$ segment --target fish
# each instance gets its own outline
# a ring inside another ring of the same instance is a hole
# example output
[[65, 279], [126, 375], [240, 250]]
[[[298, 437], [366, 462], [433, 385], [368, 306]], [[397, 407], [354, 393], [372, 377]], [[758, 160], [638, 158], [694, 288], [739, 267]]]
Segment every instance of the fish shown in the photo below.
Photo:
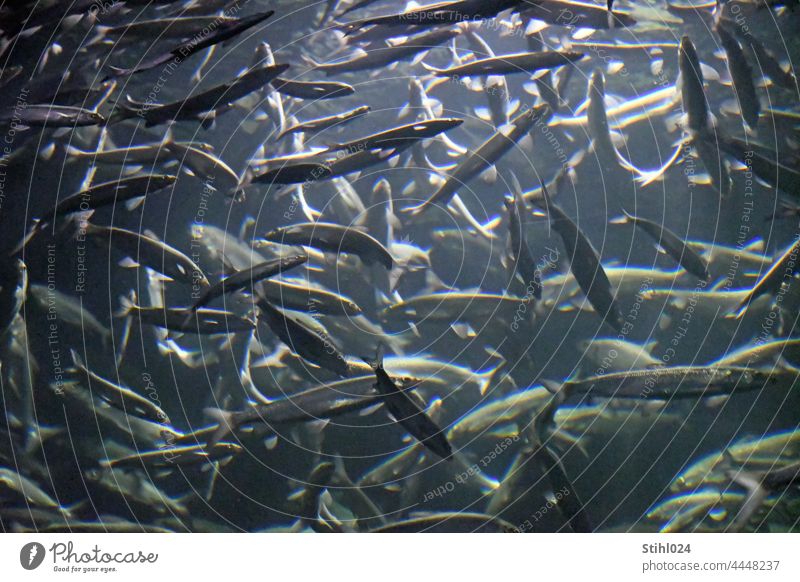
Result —
[[238, 454], [243, 450], [241, 446], [234, 443], [216, 442], [212, 444], [207, 444], [166, 447], [150, 451], [139, 451], [134, 454], [116, 458], [103, 459], [100, 463], [101, 467], [107, 469], [136, 468], [159, 468], [172, 470], [183, 467], [206, 464]]
[[125, 253], [127, 259], [126, 266], [146, 266], [169, 277], [174, 280], [190, 285], [210, 286], [208, 280], [202, 269], [192, 259], [176, 248], [158, 240], [154, 233], [148, 232], [142, 234], [117, 227], [107, 227], [87, 222], [79, 225], [75, 236], [82, 237], [87, 237], [95, 241], [110, 245]]
[[76, 350], [72, 349], [71, 354], [76, 373], [86, 378], [87, 388], [92, 394], [97, 395], [110, 404], [129, 414], [133, 414], [153, 422], [170, 424], [169, 418], [164, 410], [153, 400], [137, 393], [128, 387], [105, 379], [88, 368]]
[[145, 307], [136, 304], [133, 299], [124, 296], [120, 299], [121, 305], [116, 317], [133, 317], [142, 324], [166, 329], [174, 332], [205, 335], [224, 334], [252, 331], [255, 327], [254, 321], [229, 311], [201, 308], [193, 311], [186, 308]]
[[551, 399], [551, 394], [544, 386], [536, 385], [514, 391], [501, 397], [477, 405], [468, 411], [452, 424], [447, 436], [451, 441], [466, 442], [480, 435], [489, 433], [492, 429], [504, 426], [518, 421], [523, 424], [527, 424], [531, 418], [544, 408]]
[[271, 67], [256, 68], [233, 80], [216, 86], [208, 90], [181, 100], [165, 104], [150, 102], [140, 102], [128, 97], [128, 104], [117, 103], [116, 110], [108, 122], [112, 124], [138, 117], [144, 121], [146, 127], [151, 127], [173, 121], [190, 120], [202, 120], [206, 122], [213, 119], [215, 115], [227, 109], [229, 105], [263, 87], [288, 69], [289, 65], [282, 64]]
[[528, 19], [537, 19], [552, 25], [567, 26], [582, 29], [595, 29], [599, 30], [634, 27], [637, 23], [636, 19], [628, 13], [606, 9], [595, 4], [570, 0], [537, 0], [533, 2], [525, 2], [520, 10], [521, 17]]
[[354, 317], [362, 313], [362, 308], [350, 298], [301, 280], [282, 278], [284, 279], [269, 279], [261, 282], [261, 291], [267, 299], [282, 308], [299, 311], [304, 311], [321, 315], [343, 315]]
[[577, 225], [563, 210], [552, 202], [546, 189], [542, 183], [543, 204], [550, 220], [551, 227], [560, 237], [567, 251], [571, 271], [595, 311], [610, 325], [619, 332], [622, 326], [622, 315], [613, 294], [611, 284], [601, 263], [599, 255], [590, 241]]
[[134, 41], [151, 42], [153, 38], [191, 38], [200, 30], [207, 28], [213, 29], [220, 26], [233, 25], [239, 20], [226, 16], [213, 15], [197, 16], [170, 17], [155, 19], [138, 19], [128, 23], [110, 27], [101, 26], [96, 29], [97, 35], [93, 40], [89, 41], [90, 45], [100, 43], [106, 38], [125, 38], [129, 42]]
[[703, 281], [708, 281], [710, 277], [707, 262], [679, 237], [673, 232], [661, 224], [654, 221], [634, 216], [623, 209], [623, 217], [611, 220], [611, 224], [632, 224], [645, 232], [655, 240], [658, 246], [686, 270]]
[[286, 256], [260, 263], [248, 269], [242, 270], [227, 276], [216, 284], [207, 287], [191, 307], [191, 311], [195, 311], [200, 308], [206, 306], [216, 298], [244, 289], [253, 288], [256, 283], [306, 263], [309, 258], [304, 254]]
[[[167, 146], [167, 142], [158, 142], [158, 143], [106, 149], [97, 151], [85, 151], [71, 145], [67, 146], [65, 152], [70, 159], [89, 160], [94, 164], [125, 165], [139, 164], [145, 166], [152, 166], [170, 159], [174, 156]], [[179, 145], [190, 147], [210, 153], [214, 149], [209, 144], [198, 142], [175, 142]]]
[[411, 9], [401, 13], [349, 22], [343, 25], [345, 35], [351, 35], [365, 27], [374, 26], [397, 27], [428, 27], [459, 23], [472, 20], [480, 20], [493, 17], [502, 11], [517, 4], [520, 0], [457, 0]]
[[42, 311], [47, 313], [53, 321], [62, 322], [67, 325], [78, 329], [84, 334], [89, 334], [101, 340], [104, 345], [110, 345], [111, 339], [111, 330], [97, 319], [83, 304], [83, 299], [62, 292], [43, 284], [30, 284], [28, 299], [33, 299]]
[[417, 295], [388, 306], [381, 314], [381, 318], [385, 321], [421, 322], [426, 321], [438, 322], [451, 324], [463, 321], [481, 320], [485, 322], [493, 317], [501, 319], [510, 318], [523, 303], [523, 298], [510, 295], [505, 295], [486, 293], [443, 292]]
[[361, 51], [349, 59], [342, 61], [319, 63], [308, 57], [306, 59], [314, 69], [324, 72], [328, 76], [346, 73], [362, 72], [384, 67], [410, 59], [421, 53], [426, 52], [456, 37], [462, 32], [458, 29], [443, 29], [424, 34], [413, 36], [400, 43], [393, 45], [387, 45], [368, 51]]
[[196, 147], [175, 142], [166, 142], [165, 147], [181, 165], [182, 169], [187, 169], [204, 181], [206, 187], [221, 191], [227, 195], [234, 195], [241, 181], [239, 175], [227, 164], [211, 152]]
[[274, 13], [273, 9], [234, 21], [221, 21], [211, 29], [211, 33], [207, 33], [205, 28], [198, 31], [190, 41], [179, 45], [160, 56], [139, 62], [135, 67], [127, 69], [114, 67], [110, 67], [112, 71], [111, 77], [128, 77], [152, 69], [169, 62], [176, 66], [195, 54], [208, 48], [227, 41], [270, 18]]
[[[321, 419], [332, 418], [371, 407], [380, 401], [381, 397], [374, 388], [375, 374], [357, 376], [336, 382], [320, 385], [274, 400], [267, 404], [252, 406], [247, 409], [236, 411], [229, 411], [213, 408], [205, 408], [204, 413], [219, 425], [209, 443], [217, 442], [231, 432], [235, 432], [248, 425], [255, 423], [264, 424], [268, 427], [274, 425], [311, 422]], [[395, 379], [403, 390], [412, 390], [419, 381], [417, 378]]]
[[384, 149], [409, 146], [415, 141], [433, 138], [443, 132], [448, 131], [462, 124], [464, 119], [454, 118], [443, 118], [422, 121], [397, 127], [358, 139], [329, 145], [327, 151], [331, 152], [343, 150], [350, 152], [356, 152], [364, 150]]
[[332, 127], [339, 127], [352, 120], [367, 114], [371, 110], [371, 106], [365, 105], [341, 113], [293, 124], [285, 129], [275, 138], [277, 142], [286, 136], [298, 133], [316, 133]]
[[319, 331], [310, 327], [304, 323], [297, 316], [288, 314], [274, 306], [265, 297], [259, 297], [257, 302], [260, 312], [259, 321], [263, 320], [277, 337], [305, 360], [328, 370], [342, 377], [348, 376], [350, 372], [348, 363], [344, 356], [331, 338], [324, 335]]
[[380, 349], [377, 358], [374, 362], [367, 362], [373, 367], [376, 378], [375, 389], [379, 393], [385, 408], [395, 421], [403, 427], [427, 448], [446, 461], [452, 458], [453, 452], [445, 434], [408, 395], [405, 391], [398, 387], [383, 367], [383, 356]]
[[730, 352], [726, 352], [722, 357], [711, 364], [717, 366], [754, 366], [777, 363], [783, 366], [791, 365], [795, 366], [800, 360], [798, 349], [800, 345], [800, 339], [785, 339], [781, 338], [768, 341], [757, 341]]
[[106, 121], [105, 117], [98, 112], [78, 107], [62, 105], [26, 104], [25, 108], [19, 109], [15, 107], [11, 108], [0, 109], [0, 125], [12, 123], [20, 124], [24, 127], [73, 128], [103, 125]]
[[504, 200], [509, 216], [509, 230], [511, 250], [511, 257], [514, 267], [514, 271], [523, 277], [525, 283], [532, 286], [533, 294], [536, 299], [541, 299], [542, 293], [541, 273], [528, 246], [524, 231], [522, 214], [525, 209], [524, 202], [521, 198], [521, 187], [514, 176], [512, 182], [514, 186], [513, 198]]
[[777, 58], [754, 36], [748, 31], [743, 30], [740, 26], [732, 26], [733, 31], [739, 38], [745, 48], [750, 50], [753, 60], [757, 62], [760, 70], [775, 83], [779, 86], [789, 90], [795, 90], [797, 86], [797, 81], [795, 75], [791, 70], [787, 71], [781, 64]]
[[59, 217], [67, 217], [75, 213], [93, 210], [121, 202], [132, 201], [161, 191], [174, 185], [177, 180], [176, 176], [172, 175], [152, 174], [131, 177], [109, 182], [100, 183], [66, 197], [59, 202], [53, 210], [39, 218], [13, 252], [17, 252], [26, 246], [35, 235], [43, 231], [45, 227], [51, 224]]
[[545, 123], [553, 113], [548, 105], [541, 105], [526, 110], [515, 117], [508, 126], [500, 129], [457, 166], [438, 190], [425, 201], [415, 206], [403, 208], [403, 212], [416, 216], [421, 214], [433, 206], [447, 204], [460, 188], [497, 162], [507, 153], [538, 124]]
[[306, 100], [332, 99], [349, 96], [355, 93], [355, 89], [351, 86], [347, 84], [339, 82], [308, 82], [298, 81], [281, 77], [277, 77], [269, 82], [277, 92], [297, 99]]
[[756, 128], [760, 112], [760, 103], [756, 91], [753, 73], [752, 69], [744, 52], [734, 36], [719, 19], [714, 28], [726, 54], [728, 68], [733, 84], [734, 91], [744, 120], [750, 128]]
[[547, 51], [506, 54], [480, 59], [461, 65], [444, 69], [440, 69], [433, 67], [425, 67], [437, 76], [456, 78], [483, 75], [504, 75], [520, 73], [534, 73], [541, 70], [548, 70], [577, 62], [584, 58], [585, 53], [573, 51]]
[[385, 525], [371, 530], [371, 533], [489, 533], [519, 533], [519, 529], [510, 523], [495, 516], [465, 512], [455, 513], [437, 513], [415, 517]]
[[651, 354], [653, 347], [658, 341], [654, 340], [643, 345], [616, 338], [594, 338], [580, 342], [579, 347], [583, 356], [599, 369], [606, 371], [622, 372], [633, 369], [638, 369], [664, 365], [663, 361], [655, 357]]
[[696, 50], [688, 35], [682, 35], [679, 51], [679, 67], [681, 78], [681, 91], [683, 110], [687, 117], [687, 126], [689, 130], [701, 134], [710, 130], [710, 124], [709, 107], [704, 86], [704, 76]]
[[[151, 478], [144, 474], [139, 469], [117, 468], [93, 468], [84, 472], [88, 484], [116, 494], [122, 495], [126, 501], [134, 505], [139, 505], [163, 514], [187, 515], [189, 512], [182, 499], [172, 497], [157, 487]], [[106, 519], [97, 524], [78, 523], [75, 530], [69, 529], [65, 531], [92, 531], [99, 530], [99, 534], [112, 531], [116, 528], [127, 527], [132, 532], [142, 532], [142, 525], [109, 523], [109, 529], [105, 530], [100, 526], [105, 525]], [[169, 454], [165, 451], [161, 451], [164, 455]]]
[[10, 468], [0, 466], [0, 485], [9, 490], [22, 497], [25, 503], [38, 507], [55, 509], [61, 513], [69, 514], [52, 496], [37, 485], [34, 481]]
[[783, 380], [792, 379], [793, 373], [786, 371], [775, 371], [752, 369], [744, 367], [729, 367], [684, 366], [680, 367], [656, 367], [643, 370], [632, 370], [568, 380], [564, 382], [561, 388], [567, 399], [578, 395], [611, 398], [662, 399], [666, 400], [703, 397], [756, 391], [760, 391]]
[[800, 248], [800, 236], [793, 243], [785, 249], [769, 269], [758, 280], [733, 313], [738, 318], [744, 314], [755, 299], [767, 294], [777, 294], [784, 284], [791, 284], [791, 277], [800, 273], [800, 268], [797, 259]]
[[[722, 134], [713, 138], [709, 135], [704, 139], [707, 148], [726, 153], [749, 168], [754, 175], [766, 183], [771, 185], [792, 196], [800, 196], [800, 172], [796, 168], [795, 160], [785, 159], [776, 152], [762, 146], [756, 142], [743, 140]], [[717, 153], [718, 159], [721, 154]]]
[[323, 493], [334, 478], [336, 468], [334, 463], [324, 461], [315, 466], [304, 481], [303, 486], [299, 491], [293, 494], [289, 498], [293, 505], [297, 507], [297, 514], [300, 520], [316, 531], [325, 532], [333, 531], [332, 526], [325, 520], [320, 517], [320, 499]]
[[301, 223], [275, 229], [265, 234], [262, 238], [270, 242], [293, 246], [307, 246], [333, 253], [348, 253], [357, 256], [367, 265], [377, 264], [391, 270], [394, 263], [393, 257], [386, 248], [373, 237], [358, 228], [341, 226], [336, 224], [316, 222], [317, 223]]
[[4, 339], [16, 318], [20, 312], [28, 295], [28, 273], [26, 264], [20, 259], [11, 259], [3, 258], [0, 262], [0, 340]]

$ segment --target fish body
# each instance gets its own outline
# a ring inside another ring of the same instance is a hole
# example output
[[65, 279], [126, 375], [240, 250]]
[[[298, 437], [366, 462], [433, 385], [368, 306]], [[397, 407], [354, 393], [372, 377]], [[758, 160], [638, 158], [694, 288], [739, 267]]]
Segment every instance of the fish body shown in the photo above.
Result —
[[314, 247], [327, 252], [338, 253], [345, 252], [357, 256], [366, 264], [381, 264], [387, 269], [391, 269], [394, 261], [388, 250], [370, 235], [356, 228], [352, 228], [330, 223], [318, 223], [302, 223], [276, 229], [266, 234], [263, 238], [268, 241], [285, 245]]

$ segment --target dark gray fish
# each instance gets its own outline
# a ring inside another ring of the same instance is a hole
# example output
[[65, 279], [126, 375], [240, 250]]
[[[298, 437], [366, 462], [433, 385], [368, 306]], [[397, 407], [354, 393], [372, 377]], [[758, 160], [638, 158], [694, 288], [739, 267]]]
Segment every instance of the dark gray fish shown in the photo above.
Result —
[[175, 175], [155, 174], [151, 175], [137, 176], [99, 184], [71, 195], [59, 202], [55, 209], [40, 219], [40, 223], [50, 223], [58, 217], [123, 202], [157, 192], [171, 186], [178, 180]]
[[456, 192], [474, 178], [493, 165], [516, 145], [536, 125], [540, 123], [546, 123], [553, 111], [546, 105], [540, 105], [524, 111], [511, 120], [510, 127], [501, 128], [491, 137], [471, 153], [466, 160], [459, 164], [450, 174], [444, 184], [429, 198], [420, 204], [402, 210], [416, 216], [436, 204], [446, 205]]
[[190, 41], [179, 45], [163, 55], [138, 63], [135, 67], [128, 69], [112, 67], [113, 73], [109, 77], [125, 77], [157, 67], [170, 61], [177, 65], [200, 51], [231, 39], [274, 15], [273, 9], [265, 12], [257, 14], [234, 21], [222, 21], [216, 28], [213, 34], [206, 33], [206, 29], [200, 29]]
[[747, 495], [734, 519], [724, 531], [729, 532], [739, 532], [745, 528], [770, 494], [778, 492], [796, 482], [800, 476], [800, 462], [789, 466], [759, 474], [738, 470], [726, 470], [726, 475], [734, 482], [747, 490]]
[[276, 166], [260, 172], [251, 179], [251, 183], [272, 184], [303, 184], [325, 179], [334, 176], [331, 167], [321, 159], [320, 161], [313, 161], [281, 162]]
[[176, 447], [169, 447], [148, 451], [143, 451], [122, 457], [101, 460], [101, 466], [105, 468], [151, 468], [174, 469], [181, 467], [188, 467], [206, 464], [228, 458], [243, 451], [241, 446], [235, 443], [217, 442], [212, 444], [191, 445]]
[[216, 298], [243, 289], [252, 289], [255, 283], [296, 267], [307, 262], [308, 256], [304, 255], [292, 255], [269, 260], [240, 271], [226, 277], [219, 282], [207, 288], [192, 306], [192, 312], [205, 306]]
[[619, 332], [623, 322], [622, 316], [613, 294], [610, 282], [602, 266], [599, 254], [594, 247], [591, 242], [572, 219], [567, 216], [562, 209], [553, 203], [547, 192], [546, 187], [542, 184], [543, 206], [549, 216], [551, 227], [559, 234], [566, 249], [569, 258], [571, 271], [590, 303], [601, 317]]
[[350, 152], [357, 152], [365, 150], [382, 149], [388, 149], [398, 147], [408, 147], [418, 141], [435, 137], [439, 134], [457, 127], [463, 123], [463, 119], [455, 118], [441, 118], [421, 121], [396, 127], [351, 141], [329, 145], [329, 151], [344, 150]]
[[461, 31], [457, 29], [445, 29], [415, 36], [399, 44], [392, 46], [386, 45], [373, 48], [357, 56], [347, 60], [330, 63], [318, 63], [308, 59], [314, 67], [330, 76], [343, 73], [367, 71], [388, 66], [394, 63], [402, 62], [431, 49], [458, 36]]
[[[239, 411], [227, 411], [211, 408], [205, 409], [206, 415], [218, 422], [219, 426], [209, 442], [217, 442], [227, 434], [244, 426], [256, 423], [265, 424], [268, 428], [275, 424], [289, 424], [309, 422], [332, 418], [371, 407], [380, 402], [382, 396], [374, 389], [375, 375], [368, 375], [350, 378], [336, 382], [322, 385], [274, 400], [268, 404], [255, 406]], [[419, 379], [405, 378], [396, 380], [404, 391], [410, 391], [419, 383]]]
[[278, 304], [283, 308], [298, 311], [324, 315], [339, 315], [356, 316], [362, 313], [361, 308], [350, 299], [344, 296], [318, 287], [308, 283], [274, 279], [270, 279], [262, 282], [261, 288], [265, 297], [272, 302]]
[[170, 420], [165, 411], [153, 400], [137, 393], [128, 387], [105, 379], [88, 368], [76, 351], [72, 349], [71, 353], [76, 372], [85, 377], [86, 387], [91, 394], [100, 396], [106, 402], [130, 415], [137, 416], [156, 423], [169, 424]]
[[695, 48], [688, 36], [684, 35], [681, 40], [679, 51], [679, 68], [681, 76], [681, 93], [684, 112], [687, 116], [689, 129], [698, 133], [704, 133], [709, 129], [710, 123], [708, 104], [704, 88], [704, 79], [699, 59]]
[[102, 183], [71, 195], [59, 202], [53, 210], [37, 220], [34, 226], [13, 252], [15, 253], [22, 249], [37, 234], [59, 217], [64, 217], [77, 212], [83, 212], [146, 196], [160, 191], [173, 185], [177, 180], [177, 176], [169, 175], [154, 174], [152, 175], [136, 176], [115, 181]]
[[272, 67], [262, 67], [251, 70], [231, 81], [212, 88], [202, 93], [190, 96], [182, 100], [162, 105], [157, 103], [137, 102], [128, 97], [129, 105], [117, 104], [116, 109], [109, 123], [114, 123], [127, 119], [141, 117], [149, 127], [172, 121], [189, 120], [208, 120], [210, 115], [226, 110], [231, 104], [261, 88], [287, 70], [290, 65], [276, 65]]
[[735, 313], [736, 317], [741, 317], [746, 311], [750, 304], [757, 298], [766, 294], [776, 294], [782, 287], [784, 283], [790, 283], [792, 277], [800, 273], [800, 261], [798, 256], [800, 252], [800, 237], [785, 250], [768, 271], [761, 276], [752, 289], [741, 303]]
[[366, 114], [371, 110], [371, 106], [361, 106], [341, 113], [298, 123], [287, 128], [277, 136], [276, 141], [277, 141], [288, 135], [296, 133], [305, 133], [318, 132], [336, 126], [342, 125], [349, 121]]
[[315, 466], [303, 482], [303, 489], [291, 497], [292, 502], [297, 506], [297, 516], [313, 530], [323, 533], [333, 531], [327, 522], [322, 521], [319, 516], [320, 502], [321, 495], [330, 484], [336, 472], [336, 467], [332, 462], [323, 461]]
[[185, 308], [143, 307], [135, 304], [133, 300], [123, 296], [121, 309], [116, 315], [120, 317], [134, 317], [143, 325], [148, 325], [162, 328], [178, 333], [199, 334], [203, 335], [228, 334], [251, 331], [255, 328], [255, 322], [231, 312], [221, 310], [202, 308], [195, 311]]
[[526, 285], [533, 285], [534, 295], [537, 299], [541, 298], [542, 293], [541, 274], [534, 259], [527, 242], [524, 230], [523, 211], [526, 216], [524, 203], [520, 195], [521, 189], [515, 176], [512, 176], [512, 184], [514, 188], [513, 197], [504, 201], [509, 214], [509, 231], [511, 247], [511, 256], [514, 266], [514, 270], [522, 276]]
[[2, 257], [0, 261], [0, 341], [5, 335], [15, 318], [20, 311], [28, 293], [28, 280], [27, 267], [21, 259], [13, 259]]
[[31, 104], [21, 108], [11, 107], [0, 110], [0, 124], [15, 123], [27, 127], [51, 127], [49, 128], [91, 126], [104, 124], [106, 120], [102, 115], [96, 112], [78, 107], [59, 105]]
[[637, 21], [629, 14], [605, 9], [600, 6], [591, 3], [566, 0], [537, 0], [529, 2], [519, 2], [522, 6], [519, 10], [522, 17], [540, 20], [552, 25], [567, 26], [576, 28], [605, 29], [633, 27]]
[[683, 366], [681, 367], [655, 367], [642, 370], [636, 370], [608, 373], [602, 375], [568, 380], [562, 386], [566, 399], [576, 396], [589, 397], [667, 400], [725, 395], [755, 391], [759, 391], [783, 379], [796, 379], [797, 373], [786, 370], [759, 370], [743, 367]]
[[757, 68], [761, 70], [776, 84], [786, 89], [793, 91], [797, 91], [797, 80], [791, 69], [787, 72], [776, 57], [757, 39], [749, 31], [745, 32], [740, 26], [731, 26], [740, 39], [745, 48], [749, 48], [754, 59], [757, 64]]
[[618, 153], [612, 139], [608, 121], [605, 103], [605, 82], [602, 70], [596, 68], [592, 74], [589, 87], [587, 114], [587, 127], [595, 154], [600, 158], [603, 164], [608, 165], [612, 164], [619, 165]]
[[797, 168], [797, 160], [781, 152], [770, 149], [753, 141], [726, 136], [719, 131], [712, 135], [704, 135], [704, 140], [710, 149], [718, 148], [750, 168], [759, 179], [794, 197], [800, 197], [800, 172]]
[[741, 47], [735, 37], [730, 33], [722, 22], [716, 22], [715, 31], [719, 37], [727, 57], [727, 64], [737, 99], [743, 118], [749, 127], [756, 128], [760, 113], [760, 103], [756, 92], [753, 71]]
[[351, 95], [355, 93], [355, 89], [348, 84], [336, 82], [305, 82], [290, 80], [279, 77], [270, 82], [274, 89], [278, 92], [291, 97], [304, 100], [313, 100], [332, 99]]
[[257, 302], [260, 312], [260, 320], [263, 319], [276, 336], [295, 353], [310, 362], [343, 377], [349, 376], [349, 366], [345, 358], [331, 338], [308, 326], [295, 316], [288, 314], [274, 306], [262, 296]]
[[557, 504], [565, 519], [575, 533], [590, 533], [594, 530], [588, 516], [585, 507], [580, 498], [559, 457], [549, 446], [539, 443], [535, 448], [533, 455], [545, 475], [549, 478], [553, 492], [564, 492], [558, 500]]
[[398, 423], [427, 448], [443, 459], [452, 460], [452, 449], [442, 429], [411, 399], [407, 393], [399, 388], [383, 368], [383, 354], [379, 352], [377, 362], [366, 362], [374, 368], [376, 379], [375, 388], [381, 396], [384, 406], [394, 419]]
[[183, 283], [190, 284], [197, 284], [207, 287], [209, 283], [201, 268], [189, 257], [177, 249], [151, 236], [116, 227], [106, 227], [88, 223], [79, 228], [78, 236], [84, 235], [96, 240], [114, 246], [139, 265], [143, 265]]
[[307, 246], [328, 252], [337, 253], [345, 252], [357, 256], [366, 264], [381, 264], [387, 269], [391, 269], [393, 265], [393, 259], [391, 253], [379, 242], [373, 237], [358, 228], [329, 223], [316, 222], [314, 223], [302, 223], [275, 229], [264, 235], [264, 239], [271, 242], [295, 246]]
[[678, 236], [673, 232], [659, 223], [632, 215], [623, 209], [623, 217], [611, 221], [616, 224], [632, 224], [644, 231], [654, 239], [658, 245], [687, 271], [705, 281], [710, 279], [707, 262]]
[[481, 20], [494, 17], [501, 11], [519, 4], [521, 0], [459, 0], [450, 2], [444, 2], [407, 11], [402, 13], [360, 20], [347, 23], [343, 26], [346, 35], [350, 35], [362, 28], [370, 26], [403, 27], [411, 26], [418, 27], [429, 27], [460, 23], [472, 20]]
[[572, 51], [545, 51], [500, 55], [477, 60], [466, 64], [445, 69], [440, 69], [432, 67], [426, 67], [437, 76], [457, 77], [483, 75], [505, 75], [519, 73], [533, 73], [540, 70], [557, 68], [580, 60], [584, 57], [584, 53]]
[[[509, 89], [508, 84], [503, 76], [495, 76], [486, 79], [483, 92], [486, 96], [490, 118], [494, 127], [499, 128], [507, 124], [509, 120], [509, 114], [515, 111], [510, 111], [512, 106], [509, 96]], [[474, 54], [486, 57], [492, 57], [496, 55], [489, 45], [479, 36], [475, 30], [470, 29], [467, 33], [467, 37]]]
[[330, 177], [335, 177], [342, 176], [356, 172], [360, 172], [380, 163], [386, 162], [391, 160], [403, 152], [415, 142], [408, 142], [407, 144], [391, 148], [384, 148], [366, 149], [343, 157], [337, 156], [329, 161]]
[[513, 525], [497, 517], [476, 513], [459, 512], [455, 513], [438, 513], [387, 524], [372, 530], [372, 533], [519, 533], [519, 529]]

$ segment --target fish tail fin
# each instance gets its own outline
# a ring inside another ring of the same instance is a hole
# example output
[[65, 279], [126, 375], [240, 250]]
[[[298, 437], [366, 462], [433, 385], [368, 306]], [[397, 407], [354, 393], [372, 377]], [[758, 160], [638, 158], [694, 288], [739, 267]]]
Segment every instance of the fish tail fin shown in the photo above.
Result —
[[726, 318], [729, 318], [739, 320], [744, 316], [748, 309], [754, 298], [751, 292], [745, 298], [734, 311], [727, 315]]
[[609, 222], [611, 224], [632, 224], [633, 216], [627, 212], [624, 208], [621, 207], [622, 215], [611, 219]]
[[423, 202], [414, 206], [407, 207], [400, 209], [400, 212], [404, 213], [410, 216], [410, 217], [414, 217], [419, 215], [423, 213], [427, 207], [427, 202]]
[[27, 245], [44, 227], [46, 223], [42, 222], [43, 221], [37, 219], [34, 223], [33, 227], [29, 230], [23, 238], [12, 250], [9, 254], [9, 256], [13, 256], [17, 254], [23, 250]]
[[137, 296], [135, 290], [131, 290], [129, 294], [120, 297], [120, 309], [115, 312], [114, 316], [118, 318], [123, 318], [130, 317], [131, 313], [136, 307]]
[[492, 350], [491, 354], [492, 358], [498, 360], [488, 369], [480, 373], [481, 381], [480, 394], [482, 396], [486, 394], [490, 388], [496, 387], [503, 378], [502, 373], [506, 365], [507, 361], [499, 352]]
[[481, 225], [481, 230], [485, 232], [490, 234], [491, 236], [486, 238], [495, 238], [496, 236], [493, 232], [501, 223], [502, 225], [503, 220], [501, 215], [497, 215]]
[[208, 447], [213, 447], [229, 434], [231, 434], [235, 428], [234, 416], [233, 412], [223, 410], [218, 408], [208, 407], [203, 410], [203, 413], [212, 420], [218, 422], [218, 427], [212, 435], [207, 444]]
[[90, 155], [90, 153], [83, 150], [75, 146], [71, 145], [64, 145], [64, 152], [67, 157], [78, 157]]
[[129, 340], [132, 328], [132, 317], [129, 312], [124, 321], [118, 347], [115, 356], [115, 362], [118, 369], [122, 364]]
[[380, 342], [376, 348], [376, 352], [373, 360], [362, 356], [362, 360], [368, 365], [375, 371], [383, 369], [383, 365], [385, 350], [384, 342]]

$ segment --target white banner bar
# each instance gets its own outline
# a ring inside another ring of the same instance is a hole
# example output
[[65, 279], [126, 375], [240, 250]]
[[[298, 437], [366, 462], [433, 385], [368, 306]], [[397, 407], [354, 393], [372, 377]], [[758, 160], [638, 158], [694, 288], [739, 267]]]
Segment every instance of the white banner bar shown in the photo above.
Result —
[[4, 580], [55, 580], [92, 578], [119, 581], [168, 580], [212, 580], [228, 582], [251, 580], [323, 580], [327, 582], [384, 582], [501, 580], [505, 581], [630, 580], [760, 580], [797, 582], [800, 578], [800, 537], [792, 534], [717, 534], [673, 535], [626, 534], [547, 535], [451, 534], [404, 535], [220, 534], [174, 535], [165, 534], [65, 535], [6, 534], [0, 537], [0, 567]]

